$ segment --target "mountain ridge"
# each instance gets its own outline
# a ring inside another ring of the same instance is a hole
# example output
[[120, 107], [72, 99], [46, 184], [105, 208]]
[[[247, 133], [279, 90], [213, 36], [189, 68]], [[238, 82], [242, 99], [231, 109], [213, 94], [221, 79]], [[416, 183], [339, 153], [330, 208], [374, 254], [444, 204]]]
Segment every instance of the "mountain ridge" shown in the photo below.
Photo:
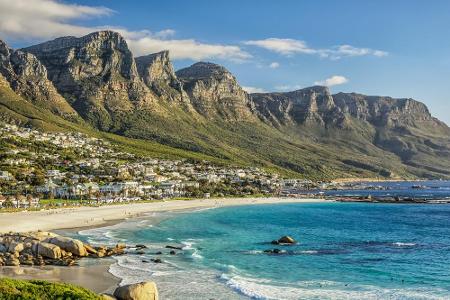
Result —
[[[283, 93], [246, 93], [227, 69], [214, 63], [199, 62], [175, 72], [167, 51], [134, 58], [121, 34], [109, 31], [100, 31], [81, 37], [64, 37], [15, 51], [32, 56], [45, 72], [32, 71], [34, 76], [54, 87], [58, 98], [68, 104], [78, 117], [97, 129], [130, 137], [153, 141], [173, 147], [194, 151], [236, 163], [244, 163], [293, 172], [301, 177], [328, 178], [346, 177], [425, 178], [450, 177], [450, 130], [446, 124], [432, 117], [426, 105], [413, 99], [370, 96], [354, 93], [340, 93], [332, 95], [328, 88], [319, 86]], [[10, 76], [9, 83], [13, 90], [36, 105], [26, 86], [17, 85], [18, 77]], [[0, 61], [0, 69], [7, 75], [11, 73], [9, 55], [3, 55]], [[50, 99], [44, 100], [43, 108], [57, 113]]]

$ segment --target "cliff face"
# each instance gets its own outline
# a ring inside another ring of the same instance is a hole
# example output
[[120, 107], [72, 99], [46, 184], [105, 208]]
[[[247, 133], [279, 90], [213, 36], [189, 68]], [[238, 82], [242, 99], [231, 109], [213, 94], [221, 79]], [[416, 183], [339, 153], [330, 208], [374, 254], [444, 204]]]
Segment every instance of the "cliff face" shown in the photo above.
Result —
[[183, 84], [185, 90], [189, 96], [192, 104], [196, 111], [208, 118], [218, 118], [228, 121], [252, 121], [257, 119], [252, 111], [253, 105], [249, 98], [248, 94], [240, 87], [235, 78], [230, 72], [223, 67], [212, 63], [199, 62], [187, 68], [182, 69], [176, 72], [176, 74]]
[[185, 110], [192, 110], [189, 97], [184, 90], [181, 82], [176, 75], [172, 64], [169, 58], [169, 51], [163, 51], [158, 53], [148, 55], [135, 58], [138, 73], [146, 85], [160, 98], [171, 103], [177, 103], [182, 105]]
[[64, 96], [79, 113], [84, 118], [101, 129], [109, 130], [116, 125], [114, 120], [136, 108], [145, 109], [153, 109], [156, 99], [139, 77], [133, 57], [125, 41], [118, 33], [109, 31], [103, 31], [90, 34], [81, 38], [69, 37], [60, 38], [34, 46], [22, 50], [34, 54], [46, 67], [48, 71], [48, 78], [53, 82], [60, 94]]
[[251, 98], [254, 102], [258, 113], [261, 119], [277, 127], [285, 125], [301, 125], [317, 127], [337, 127], [341, 128], [346, 126], [346, 117], [339, 107], [337, 107], [327, 87], [316, 86], [295, 91], [284, 93], [251, 94]]
[[57, 114], [66, 118], [73, 120], [77, 118], [77, 113], [57, 91], [52, 83], [47, 78], [47, 71], [44, 65], [32, 54], [17, 50], [10, 49], [4, 42], [0, 40], [0, 72], [9, 84], [13, 91], [27, 99], [34, 104], [43, 108], [48, 109]]

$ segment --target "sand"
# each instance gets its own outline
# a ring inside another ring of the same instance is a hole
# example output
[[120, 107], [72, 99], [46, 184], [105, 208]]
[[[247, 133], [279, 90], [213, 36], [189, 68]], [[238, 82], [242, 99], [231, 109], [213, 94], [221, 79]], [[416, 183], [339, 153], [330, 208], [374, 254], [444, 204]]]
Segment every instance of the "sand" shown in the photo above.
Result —
[[323, 202], [329, 200], [317, 199], [277, 198], [223, 198], [219, 199], [172, 200], [162, 202], [140, 203], [116, 205], [108, 205], [96, 207], [89, 207], [67, 208], [37, 211], [28, 211], [9, 213], [0, 213], [0, 232], [21, 232], [41, 230], [46, 231], [58, 229], [76, 228], [81, 227], [102, 226], [113, 220], [120, 220], [138, 216], [148, 212], [174, 211], [201, 208], [206, 208], [227, 206], [246, 205], [284, 203], [298, 203]]

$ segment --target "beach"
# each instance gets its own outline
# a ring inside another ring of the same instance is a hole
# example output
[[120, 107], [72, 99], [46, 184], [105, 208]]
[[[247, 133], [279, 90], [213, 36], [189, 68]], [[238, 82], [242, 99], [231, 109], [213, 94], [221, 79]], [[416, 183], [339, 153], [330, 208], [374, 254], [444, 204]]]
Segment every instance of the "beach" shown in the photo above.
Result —
[[105, 225], [112, 221], [116, 221], [139, 216], [145, 213], [152, 212], [172, 211], [242, 205], [272, 204], [277, 203], [305, 203], [329, 201], [330, 200], [316, 199], [280, 198], [230, 198], [208, 199], [182, 200], [170, 200], [158, 202], [112, 205], [108, 205], [96, 207], [87, 207], [65, 208], [37, 211], [28, 211], [9, 213], [0, 213], [0, 232], [5, 233], [11, 231], [17, 232], [38, 231], [36, 230], [49, 231], [59, 229], [64, 229]]
[[[311, 203], [328, 201], [321, 199], [275, 198], [221, 198], [215, 199], [173, 200], [158, 202], [112, 205], [93, 207], [63, 208], [39, 211], [29, 211], [0, 214], [0, 232], [21, 232], [41, 230], [46, 231], [74, 230], [78, 231], [82, 229], [107, 226], [125, 219], [139, 217], [146, 213], [190, 210], [230, 206], [287, 203]], [[108, 272], [109, 266], [114, 260], [96, 260], [92, 263], [87, 259], [81, 261], [81, 266], [67, 267], [46, 266], [42, 267], [0, 267], [0, 277], [7, 277], [19, 279], [38, 279], [75, 284], [92, 290], [98, 293], [111, 292], [118, 286], [121, 280]]]

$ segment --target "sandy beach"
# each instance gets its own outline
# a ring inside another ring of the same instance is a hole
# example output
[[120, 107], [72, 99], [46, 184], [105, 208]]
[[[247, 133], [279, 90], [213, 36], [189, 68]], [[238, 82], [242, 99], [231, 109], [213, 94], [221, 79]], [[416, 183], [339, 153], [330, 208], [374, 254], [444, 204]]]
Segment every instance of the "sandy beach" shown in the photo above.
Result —
[[159, 202], [113, 205], [108, 205], [96, 207], [89, 207], [67, 208], [37, 211], [29, 211], [10, 213], [0, 213], [0, 232], [21, 232], [41, 230], [46, 231], [82, 227], [101, 226], [109, 222], [138, 216], [144, 213], [151, 212], [172, 211], [202, 208], [207, 208], [227, 206], [264, 204], [283, 203], [296, 203], [323, 202], [328, 200], [318, 199], [276, 198], [223, 198], [219, 199], [172, 200], [163, 202]]

